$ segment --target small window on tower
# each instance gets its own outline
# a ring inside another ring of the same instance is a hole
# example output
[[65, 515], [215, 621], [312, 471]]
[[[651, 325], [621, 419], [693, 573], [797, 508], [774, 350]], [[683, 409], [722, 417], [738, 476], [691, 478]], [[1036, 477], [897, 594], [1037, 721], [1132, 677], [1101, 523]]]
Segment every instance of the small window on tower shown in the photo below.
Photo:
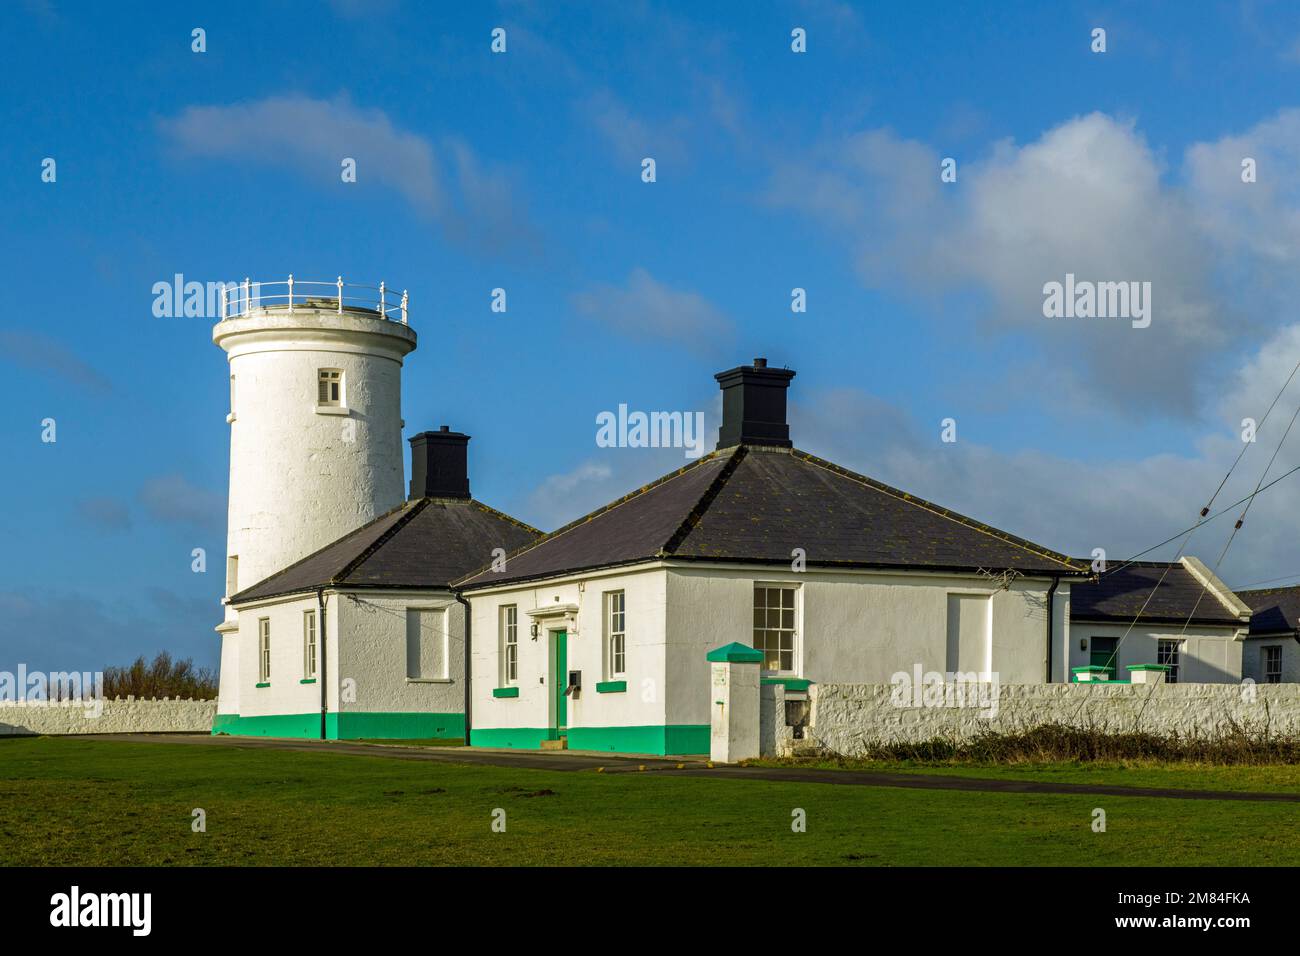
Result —
[[342, 398], [343, 374], [341, 370], [335, 369], [320, 369], [318, 379], [318, 406], [337, 407], [342, 406]]

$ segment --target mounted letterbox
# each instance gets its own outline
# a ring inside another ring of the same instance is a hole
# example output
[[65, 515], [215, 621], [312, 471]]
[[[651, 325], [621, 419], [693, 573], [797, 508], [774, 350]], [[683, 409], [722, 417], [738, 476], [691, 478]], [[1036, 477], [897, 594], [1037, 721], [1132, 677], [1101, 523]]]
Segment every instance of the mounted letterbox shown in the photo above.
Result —
[[574, 697], [575, 699], [580, 697], [582, 683], [580, 670], [570, 670], [568, 676], [568, 685], [565, 691], [565, 695]]

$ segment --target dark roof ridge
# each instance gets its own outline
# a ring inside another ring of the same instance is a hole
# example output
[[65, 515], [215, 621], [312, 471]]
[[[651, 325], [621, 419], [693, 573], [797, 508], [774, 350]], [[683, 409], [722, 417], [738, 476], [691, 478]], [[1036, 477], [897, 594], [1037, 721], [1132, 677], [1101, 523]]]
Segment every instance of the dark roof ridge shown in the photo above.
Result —
[[1265, 588], [1243, 589], [1232, 589], [1234, 593], [1238, 595], [1255, 594], [1264, 594], [1294, 591], [1300, 590], [1300, 583], [1296, 584]]
[[413, 518], [424, 510], [433, 499], [429, 498], [423, 498], [415, 500], [406, 514], [396, 521], [368, 547], [336, 573], [332, 575], [328, 583], [332, 585], [342, 582], [386, 544], [399, 530], [407, 525]]
[[428, 496], [417, 500], [438, 503], [443, 505], [476, 506], [481, 510], [493, 516], [515, 525], [531, 533], [542, 535], [542, 531], [490, 506], [474, 497], [468, 498], [440, 496]]
[[[531, 533], [543, 535], [541, 531], [487, 505], [475, 499], [459, 499], [463, 502], [476, 505], [481, 509], [491, 515], [507, 521]], [[448, 589], [454, 589], [456, 584], [461, 581], [477, 575], [491, 567], [493, 562], [489, 561], [483, 565], [475, 568], [454, 581], [448, 583]]]
[[268, 576], [244, 588], [227, 598], [228, 603], [234, 604], [244, 594], [284, 575], [301, 564], [311, 559], [351, 537], [360, 533], [372, 525], [407, 507], [412, 503], [408, 500], [403, 500], [400, 504], [375, 517], [349, 532], [296, 560]]
[[[566, 533], [597, 518], [634, 499], [691, 471], [709, 461], [733, 455], [740, 446], [714, 451], [681, 468], [640, 487], [592, 512], [578, 518], [507, 555], [507, 561], [527, 553], [543, 544], [556, 539]], [[477, 571], [465, 575], [450, 583], [455, 586], [483, 572], [482, 568]]]
[[696, 526], [736, 469], [747, 453], [746, 445], [738, 445], [701, 494], [675, 531], [658, 551], [656, 556], [660, 557], [671, 556]]
[[1089, 569], [1079, 567], [1072, 559], [1062, 553], [1054, 552], [1018, 536], [1005, 532], [916, 496], [798, 449], [789, 449], [790, 454], [806, 462], [838, 475], [864, 484], [876, 490], [964, 526], [1020, 548], [1030, 553], [1064, 565], [1067, 569], [1079, 573], [1087, 573]]

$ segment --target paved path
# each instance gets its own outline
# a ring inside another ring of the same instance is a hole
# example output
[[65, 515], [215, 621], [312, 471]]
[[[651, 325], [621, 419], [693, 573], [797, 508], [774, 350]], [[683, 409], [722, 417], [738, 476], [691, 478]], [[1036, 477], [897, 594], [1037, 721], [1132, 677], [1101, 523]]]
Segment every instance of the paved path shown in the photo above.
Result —
[[338, 753], [411, 760], [558, 771], [597, 771], [611, 773], [671, 771], [682, 775], [781, 782], [977, 792], [1144, 797], [1197, 800], [1300, 803], [1300, 793], [1244, 791], [1213, 791], [1172, 788], [1145, 788], [1110, 785], [951, 776], [924, 774], [786, 767], [709, 766], [705, 759], [618, 755], [591, 751], [542, 751], [455, 747], [410, 746], [337, 741], [179, 734], [118, 734], [110, 735], [86, 735], [92, 739], [126, 742]]

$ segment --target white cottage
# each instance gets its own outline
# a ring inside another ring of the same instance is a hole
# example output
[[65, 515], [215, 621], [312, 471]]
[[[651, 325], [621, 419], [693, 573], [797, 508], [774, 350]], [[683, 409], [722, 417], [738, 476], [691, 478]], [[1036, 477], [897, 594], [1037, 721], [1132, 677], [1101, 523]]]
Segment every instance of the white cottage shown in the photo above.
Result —
[[757, 361], [716, 375], [723, 391], [723, 421], [716, 451], [512, 553], [503, 566], [469, 576], [457, 584], [470, 602], [473, 633], [471, 743], [483, 746], [534, 748], [545, 746], [660, 754], [706, 753], [709, 749], [709, 649], [736, 642], [761, 651], [763, 680], [782, 682], [795, 699], [812, 681], [887, 682], [898, 671], [997, 672], [1005, 683], [1039, 683], [1065, 671], [1069, 633], [1066, 611], [1071, 583], [1089, 577], [1089, 566], [793, 448], [786, 419], [786, 392], [795, 373]]
[[1294, 585], [1288, 587], [1239, 591], [1237, 596], [1253, 609], [1248, 637], [1244, 643], [1242, 674], [1258, 683], [1289, 683], [1300, 682], [1300, 586]]
[[1133, 680], [1135, 672], [1160, 667], [1162, 679], [1172, 683], [1237, 683], [1243, 675], [1243, 651], [1253, 610], [1198, 559], [1186, 555], [1177, 562], [1136, 561], [1115, 564], [1094, 580], [1073, 585], [1070, 600], [1071, 638], [1068, 659], [1073, 679]]

